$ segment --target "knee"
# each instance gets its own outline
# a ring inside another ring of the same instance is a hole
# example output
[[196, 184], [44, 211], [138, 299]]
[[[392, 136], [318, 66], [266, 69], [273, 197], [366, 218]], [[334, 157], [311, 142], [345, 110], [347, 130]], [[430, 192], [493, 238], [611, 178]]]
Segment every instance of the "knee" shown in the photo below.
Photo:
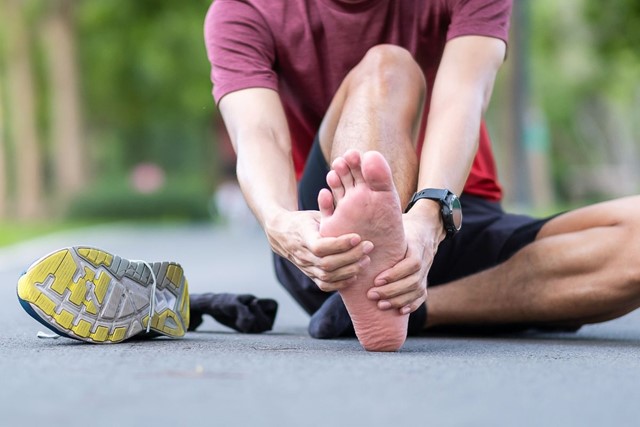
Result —
[[625, 267], [620, 269], [624, 272], [625, 281], [634, 289], [636, 294], [640, 296], [640, 196], [634, 196], [622, 200], [623, 205], [618, 209], [619, 221], [621, 231], [619, 240], [620, 258]]
[[636, 228], [635, 230], [625, 226], [626, 237], [620, 240], [619, 251], [615, 256], [615, 261], [610, 264], [609, 272], [610, 286], [612, 285], [614, 291], [614, 295], [622, 301], [628, 302], [631, 298], [640, 300], [640, 229]]
[[635, 241], [626, 248], [628, 262], [625, 274], [626, 281], [634, 291], [634, 293], [640, 297], [640, 229], [638, 229], [634, 236]]
[[405, 89], [411, 91], [420, 96], [424, 96], [427, 90], [424, 76], [420, 67], [416, 62], [409, 51], [399, 46], [385, 44], [371, 47], [356, 68], [356, 79], [359, 84], [363, 84], [372, 89], [377, 93], [384, 95]]

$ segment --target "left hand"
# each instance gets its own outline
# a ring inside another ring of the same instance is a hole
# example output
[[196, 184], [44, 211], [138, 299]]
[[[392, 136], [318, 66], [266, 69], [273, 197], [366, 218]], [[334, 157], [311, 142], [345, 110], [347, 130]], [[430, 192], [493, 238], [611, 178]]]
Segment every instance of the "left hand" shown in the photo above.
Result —
[[417, 214], [413, 214], [413, 208], [411, 212], [403, 215], [403, 223], [408, 246], [405, 257], [391, 268], [380, 273], [374, 280], [374, 286], [369, 290], [367, 295], [369, 299], [378, 301], [378, 306], [381, 310], [398, 309], [401, 314], [407, 314], [416, 310], [425, 302], [427, 295], [427, 276], [432, 264], [439, 244], [444, 239], [444, 230], [438, 213], [437, 219], [431, 220], [424, 216]]

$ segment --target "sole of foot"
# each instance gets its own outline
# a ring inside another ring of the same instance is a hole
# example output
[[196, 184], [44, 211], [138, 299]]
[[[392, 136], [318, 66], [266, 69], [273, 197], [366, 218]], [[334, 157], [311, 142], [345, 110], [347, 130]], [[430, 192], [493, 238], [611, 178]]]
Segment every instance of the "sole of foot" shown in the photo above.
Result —
[[357, 337], [367, 351], [396, 351], [403, 346], [407, 332], [408, 315], [402, 315], [396, 309], [380, 310], [376, 302], [367, 298], [367, 292], [373, 285], [373, 280], [378, 274], [394, 265], [403, 258], [406, 252], [406, 242], [402, 221], [402, 212], [399, 199], [388, 163], [380, 153], [372, 151], [361, 154], [354, 150], [350, 150], [332, 163], [332, 170], [326, 178], [331, 190], [323, 190], [318, 197], [321, 214], [320, 235], [333, 237], [348, 233], [358, 233], [362, 239], [371, 241], [376, 248], [369, 254], [371, 261], [366, 271], [359, 275], [355, 284], [339, 291], [351, 317]]

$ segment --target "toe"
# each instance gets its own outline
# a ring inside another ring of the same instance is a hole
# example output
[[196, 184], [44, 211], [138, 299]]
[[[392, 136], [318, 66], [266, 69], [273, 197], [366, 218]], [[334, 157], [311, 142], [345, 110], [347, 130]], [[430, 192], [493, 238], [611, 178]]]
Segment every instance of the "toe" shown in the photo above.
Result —
[[334, 202], [332, 193], [327, 189], [322, 189], [318, 195], [318, 203], [320, 212], [322, 218], [327, 218], [333, 215], [334, 209]]
[[333, 161], [332, 165], [332, 169], [335, 171], [339, 178], [345, 191], [349, 188], [352, 188], [354, 185], [354, 178], [351, 173], [351, 170], [345, 159], [342, 157], [338, 157]]
[[362, 157], [362, 168], [361, 168], [365, 181], [372, 190], [377, 191], [394, 191], [395, 188], [390, 167], [388, 163], [381, 153], [374, 151], [368, 151]]
[[361, 155], [359, 151], [355, 150], [349, 150], [343, 156], [348, 166], [356, 184], [365, 182], [362, 171], [362, 164]]
[[327, 174], [327, 182], [333, 194], [334, 200], [336, 203], [343, 198], [345, 194], [345, 190], [343, 186], [340, 178], [336, 172], [333, 170]]

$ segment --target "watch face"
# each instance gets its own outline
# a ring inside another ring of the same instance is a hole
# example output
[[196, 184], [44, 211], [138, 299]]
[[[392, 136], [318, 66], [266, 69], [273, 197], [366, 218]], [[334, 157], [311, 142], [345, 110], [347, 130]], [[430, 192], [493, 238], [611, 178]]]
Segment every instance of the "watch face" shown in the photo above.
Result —
[[454, 225], [456, 230], [460, 230], [462, 223], [462, 210], [460, 201], [456, 195], [452, 195], [450, 200], [450, 204], [452, 212], [452, 217]]

